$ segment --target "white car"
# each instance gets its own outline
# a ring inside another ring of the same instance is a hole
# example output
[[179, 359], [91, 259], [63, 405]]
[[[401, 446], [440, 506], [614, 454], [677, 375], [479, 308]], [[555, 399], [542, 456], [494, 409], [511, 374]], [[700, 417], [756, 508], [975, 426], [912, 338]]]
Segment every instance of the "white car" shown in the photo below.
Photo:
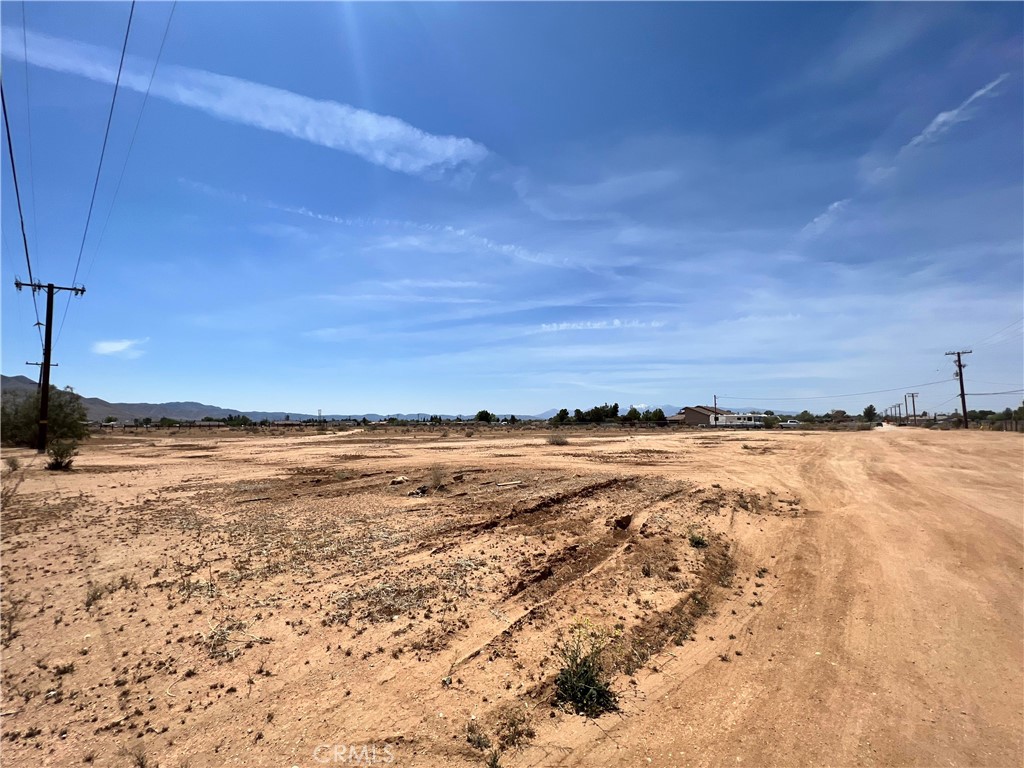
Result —
[[778, 426], [781, 428], [788, 429], [798, 428], [803, 426], [802, 422], [793, 419], [782, 422], [780, 422]]

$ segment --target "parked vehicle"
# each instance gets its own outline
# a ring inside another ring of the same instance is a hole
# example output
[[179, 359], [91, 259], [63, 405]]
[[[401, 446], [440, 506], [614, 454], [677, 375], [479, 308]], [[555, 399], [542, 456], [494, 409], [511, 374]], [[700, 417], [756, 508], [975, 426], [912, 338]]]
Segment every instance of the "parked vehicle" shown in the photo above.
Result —
[[803, 426], [802, 422], [793, 419], [782, 422], [780, 422], [778, 426], [784, 429], [790, 429], [799, 428]]
[[722, 428], [730, 428], [753, 429], [764, 428], [764, 414], [745, 413], [743, 414], [725, 414], [719, 415], [715, 426]]

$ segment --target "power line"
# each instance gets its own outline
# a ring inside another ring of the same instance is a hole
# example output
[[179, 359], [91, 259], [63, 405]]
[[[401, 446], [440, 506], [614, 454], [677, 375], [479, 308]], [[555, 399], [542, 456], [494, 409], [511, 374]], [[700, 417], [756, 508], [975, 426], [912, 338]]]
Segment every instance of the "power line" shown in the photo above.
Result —
[[1024, 393], [1024, 389], [1015, 389], [1017, 390], [1012, 390], [997, 392], [969, 393], [968, 393], [970, 397], [985, 396], [1005, 395], [1010, 394], [1019, 394]]
[[177, 0], [173, 1], [163, 35], [144, 96], [142, 105], [140, 109], [113, 195], [112, 201], [99, 236], [93, 255], [86, 273], [85, 280], [88, 281], [91, 271], [101, 247], [108, 224], [115, 206], [128, 163], [148, 100], [151, 88], [167, 38], [170, 26], [177, 4]]
[[22, 28], [23, 34], [25, 93], [26, 105], [27, 137], [29, 160], [29, 171], [30, 191], [32, 207], [32, 224], [34, 245], [37, 258], [37, 265], [41, 261], [38, 235], [36, 198], [35, 193], [34, 156], [32, 140], [31, 115], [31, 106], [29, 86], [29, 71], [28, 62], [26, 20], [27, 9], [25, 0], [22, 0]]
[[[35, 284], [30, 258], [20, 194], [10, 130], [5, 98], [3, 94], [2, 81], [0, 79], [0, 103], [2, 109], [12, 174], [15, 191], [26, 264], [30, 283]], [[32, 293], [36, 319], [36, 327], [39, 332], [41, 345], [42, 343], [42, 333], [40, 324], [37, 301], [34, 288]]]
[[984, 345], [991, 339], [1019, 324], [1024, 323], [1024, 318], [1020, 318], [991, 334], [974, 346], [980, 346]]
[[[90, 224], [106, 149], [120, 82], [135, 5], [135, 0], [132, 0], [130, 11], [123, 43], [119, 66], [115, 82], [98, 165], [85, 225], [71, 285], [74, 286], [78, 273]], [[58, 341], [64, 324], [70, 304], [70, 294], [69, 296], [58, 332]]]
[[792, 401], [831, 399], [903, 391], [914, 388], [948, 383], [948, 379], [939, 381], [923, 383], [888, 389], [851, 393], [818, 396], [798, 397], [750, 396], [718, 396], [718, 399], [739, 400], [757, 400]]

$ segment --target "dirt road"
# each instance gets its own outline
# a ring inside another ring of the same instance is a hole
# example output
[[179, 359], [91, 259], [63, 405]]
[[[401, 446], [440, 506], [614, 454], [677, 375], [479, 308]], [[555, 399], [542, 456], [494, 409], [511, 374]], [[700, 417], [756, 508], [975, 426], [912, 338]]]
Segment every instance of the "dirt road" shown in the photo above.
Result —
[[[309, 766], [371, 764], [471, 767], [485, 763], [484, 740], [502, 746], [501, 766], [617, 766], [1022, 765], [1024, 752], [1024, 444], [1020, 435], [892, 429], [864, 432], [727, 433], [597, 430], [570, 432], [567, 446], [549, 445], [546, 430], [386, 430], [323, 435], [165, 434], [103, 438], [85, 446], [73, 473], [45, 473], [29, 452], [14, 452], [27, 467], [3, 477], [3, 761], [5, 765]], [[610, 631], [620, 711], [589, 720], [551, 704], [559, 638], [582, 619]], [[695, 624], [677, 610], [709, 599]]]
[[621, 719], [583, 730], [578, 737], [531, 753], [533, 765], [559, 764], [811, 766], [828, 765], [1021, 765], [1024, 727], [1024, 543], [1024, 454], [1019, 436], [928, 432], [892, 429], [868, 434], [778, 436], [800, 444], [795, 459], [715, 462], [701, 473], [754, 486], [785, 487], [802, 496], [811, 514], [798, 525], [767, 537], [757, 533], [740, 536], [744, 556], [761, 562], [776, 552], [781, 584], [763, 611], [743, 625], [723, 616], [701, 628], [701, 635], [739, 637], [720, 646], [744, 653], [730, 663], [708, 663], [690, 648], [643, 683], [645, 701]]

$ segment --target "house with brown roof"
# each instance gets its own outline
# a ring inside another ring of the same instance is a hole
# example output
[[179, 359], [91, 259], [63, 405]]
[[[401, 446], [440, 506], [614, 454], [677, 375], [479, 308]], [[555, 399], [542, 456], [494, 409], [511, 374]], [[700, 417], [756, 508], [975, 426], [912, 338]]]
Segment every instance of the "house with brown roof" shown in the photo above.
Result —
[[686, 407], [676, 415], [672, 416], [667, 419], [670, 424], [679, 424], [689, 426], [713, 426], [716, 422], [715, 417], [731, 413], [731, 411], [704, 405], [698, 406]]

